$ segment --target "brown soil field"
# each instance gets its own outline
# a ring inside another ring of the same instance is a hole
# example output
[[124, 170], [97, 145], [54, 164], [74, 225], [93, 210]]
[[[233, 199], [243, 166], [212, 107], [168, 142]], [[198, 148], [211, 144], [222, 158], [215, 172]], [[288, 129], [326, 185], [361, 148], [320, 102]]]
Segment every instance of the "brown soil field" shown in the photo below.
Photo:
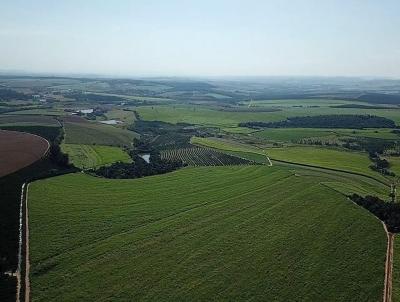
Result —
[[41, 158], [47, 151], [49, 147], [48, 141], [42, 137], [31, 134], [21, 132], [0, 130], [0, 177], [7, 175], [31, 164]]

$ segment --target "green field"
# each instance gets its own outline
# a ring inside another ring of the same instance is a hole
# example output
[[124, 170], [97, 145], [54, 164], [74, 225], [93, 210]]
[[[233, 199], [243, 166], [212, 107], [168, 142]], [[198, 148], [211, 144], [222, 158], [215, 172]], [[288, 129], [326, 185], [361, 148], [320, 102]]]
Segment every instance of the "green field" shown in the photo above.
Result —
[[61, 148], [64, 153], [68, 154], [70, 162], [76, 166], [83, 169], [94, 168], [111, 164], [118, 161], [125, 162], [131, 162], [131, 159], [127, 153], [120, 148], [111, 146], [89, 145], [67, 144], [62, 144]]
[[296, 176], [291, 170], [280, 167], [249, 166], [245, 167], [201, 168], [188, 168], [164, 175], [133, 180], [109, 180], [96, 178], [81, 174], [72, 174], [31, 183], [29, 190], [30, 235], [31, 253], [31, 293], [33, 301], [59, 300], [64, 301], [180, 301], [197, 300], [241, 301], [248, 300], [285, 301], [377, 301], [382, 297], [386, 238], [381, 223], [366, 211], [350, 202], [342, 195], [319, 182], [331, 180], [323, 174]]
[[393, 254], [394, 252], [393, 261], [393, 285], [392, 300], [395, 302], [399, 302], [400, 300], [400, 248], [400, 236], [396, 234], [394, 241], [394, 247]]
[[257, 132], [254, 134], [256, 137], [260, 137], [268, 140], [277, 141], [297, 141], [304, 138], [317, 137], [322, 137], [336, 134], [332, 130], [326, 129], [304, 128], [272, 128], [261, 131]]
[[395, 133], [392, 133], [392, 129], [364, 129], [360, 130], [346, 129], [329, 129], [307, 128], [271, 128], [260, 131], [253, 133], [254, 136], [274, 141], [291, 142], [291, 141], [295, 142], [305, 138], [328, 137], [326, 136], [339, 137], [362, 137], [373, 138], [388, 139], [393, 140], [400, 139], [400, 136]]
[[100, 145], [123, 146], [130, 146], [134, 138], [139, 136], [134, 132], [108, 125], [104, 125], [99, 123], [89, 122], [83, 123], [79, 123], [65, 122], [64, 125], [66, 135], [65, 138], [65, 143], [70, 144], [84, 144], [88, 145], [95, 144]]
[[66, 114], [62, 108], [47, 108], [45, 109], [36, 109], [24, 110], [12, 112], [7, 113], [7, 114], [18, 115], [42, 115], [57, 116], [61, 116]]
[[286, 161], [323, 167], [353, 172], [379, 177], [380, 175], [369, 168], [372, 163], [369, 159], [366, 153], [344, 151], [319, 147], [310, 147], [298, 147], [272, 148], [266, 149], [267, 154], [273, 159], [282, 160]]
[[273, 160], [281, 160], [290, 162], [346, 171], [358, 173], [370, 176], [385, 182], [388, 180], [380, 174], [370, 169], [369, 167], [372, 163], [369, 159], [367, 153], [345, 151], [337, 149], [330, 149], [321, 147], [301, 146], [296, 146], [280, 148], [262, 148], [234, 141], [215, 138], [204, 138], [194, 137], [191, 142], [195, 144], [218, 149], [223, 150], [246, 153], [254, 153], [260, 156], [266, 154]]
[[[395, 108], [383, 109], [338, 108], [333, 108], [326, 106], [322, 107], [292, 107], [296, 104], [302, 105], [302, 100], [292, 100], [297, 102], [291, 107], [282, 106], [281, 111], [269, 112], [237, 112], [221, 111], [209, 106], [180, 105], [168, 106], [161, 105], [157, 106], [143, 106], [135, 108], [144, 120], [156, 120], [173, 123], [183, 122], [187, 123], [225, 128], [236, 127], [240, 122], [257, 121], [271, 122], [284, 120], [288, 117], [301, 116], [308, 116], [332, 114], [367, 114], [385, 117], [393, 120], [400, 125], [400, 109]], [[325, 104], [332, 105], [327, 100]]]
[[108, 120], [109, 119], [113, 119], [121, 121], [125, 124], [124, 126], [134, 123], [135, 119], [135, 116], [133, 111], [129, 111], [116, 109], [112, 109], [114, 110], [109, 111], [105, 114]]
[[199, 106], [177, 105], [175, 106], [149, 106], [137, 107], [136, 109], [139, 113], [142, 119], [147, 120], [157, 120], [172, 123], [176, 123], [181, 122], [201, 125], [210, 126], [215, 126], [227, 128], [228, 127], [236, 127], [239, 122], [266, 120], [277, 121], [285, 119], [285, 115], [281, 112], [230, 112], [215, 110], [211, 107]]

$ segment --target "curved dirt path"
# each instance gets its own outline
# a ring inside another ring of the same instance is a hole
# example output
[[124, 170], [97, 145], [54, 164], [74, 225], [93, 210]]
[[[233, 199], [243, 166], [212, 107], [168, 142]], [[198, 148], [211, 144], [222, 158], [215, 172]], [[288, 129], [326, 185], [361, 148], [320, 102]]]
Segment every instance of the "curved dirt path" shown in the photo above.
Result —
[[30, 272], [29, 248], [29, 222], [28, 217], [29, 219], [28, 210], [28, 195], [29, 183], [26, 188], [25, 197], [25, 252], [25, 302], [29, 302], [30, 300], [30, 280], [29, 276]]
[[387, 250], [385, 268], [384, 292], [383, 295], [383, 302], [391, 302], [392, 300], [392, 285], [393, 263], [393, 252], [394, 238], [394, 234], [390, 232], [388, 232], [386, 225], [383, 223], [384, 228], [387, 235]]

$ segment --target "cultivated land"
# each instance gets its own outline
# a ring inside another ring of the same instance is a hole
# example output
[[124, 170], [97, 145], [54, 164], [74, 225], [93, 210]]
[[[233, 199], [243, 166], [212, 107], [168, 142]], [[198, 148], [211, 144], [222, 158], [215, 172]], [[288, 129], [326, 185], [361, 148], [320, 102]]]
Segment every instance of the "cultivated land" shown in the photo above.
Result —
[[47, 301], [52, 299], [97, 301], [102, 300], [210, 300], [240, 300], [257, 299], [281, 301], [297, 300], [376, 301], [382, 297], [386, 238], [381, 223], [366, 211], [350, 202], [342, 195], [320, 183], [326, 177], [297, 176], [288, 169], [262, 166], [247, 167], [189, 168], [165, 175], [133, 180], [104, 180], [80, 174], [68, 175], [35, 182], [30, 186], [29, 195], [31, 259], [31, 290], [33, 301]]
[[54, 117], [37, 115], [30, 116], [12, 115], [0, 115], [0, 127], [5, 126], [59, 126], [58, 122]]
[[[165, 159], [179, 159], [191, 166], [172, 173], [132, 180], [109, 180], [80, 173], [34, 182], [29, 187], [32, 300], [101, 301], [263, 300], [272, 301], [380, 301], [383, 294], [386, 241], [381, 223], [365, 210], [350, 202], [346, 196], [356, 193], [363, 196], [372, 195], [388, 201], [389, 186], [400, 174], [400, 131], [389, 122], [364, 124], [367, 129], [289, 128], [257, 128], [268, 122], [284, 121], [289, 117], [331, 115], [298, 125], [302, 127], [342, 126], [338, 121], [346, 121], [345, 127], [359, 128], [357, 121], [341, 116], [332, 124], [332, 115], [378, 115], [400, 123], [400, 81], [340, 79], [261, 79], [253, 81], [230, 80], [118, 79], [92, 79], [41, 77], [14, 77], [0, 76], [0, 129], [30, 132], [45, 137], [56, 146], [63, 141], [62, 148], [77, 167], [85, 168], [109, 165], [116, 161], [131, 161], [127, 154], [158, 153]], [[0, 258], [0, 286], [0, 298], [15, 296], [15, 278], [2, 273], [15, 271], [18, 240], [19, 206], [22, 183], [33, 177], [73, 171], [64, 165], [66, 157], [57, 152], [18, 172], [2, 177], [0, 211], [3, 215]], [[399, 300], [399, 262], [395, 248], [394, 298]], [[139, 165], [106, 167], [117, 177]], [[106, 125], [98, 122], [111, 119], [122, 121], [116, 125]], [[200, 167], [207, 165], [233, 165], [243, 166], [221, 167]], [[94, 109], [74, 115], [78, 109]], [[152, 171], [162, 171], [163, 163]], [[291, 127], [289, 123], [274, 126]], [[150, 168], [143, 163], [143, 172]], [[273, 160], [271, 168], [267, 156]]]
[[130, 146], [134, 138], [138, 136], [136, 133], [128, 130], [118, 128], [113, 126], [100, 124], [93, 122], [82, 122], [77, 123], [73, 122], [64, 122], [65, 131], [66, 135], [65, 139], [65, 143], [70, 144], [84, 144], [89, 145], [96, 144], [100, 145], [121, 146]]
[[[310, 116], [332, 114], [365, 114], [381, 116], [394, 120], [399, 126], [400, 120], [400, 109], [393, 108], [387, 109], [370, 109], [348, 108], [343, 108], [319, 107], [315, 108], [311, 107], [291, 107], [275, 108], [279, 111], [269, 112], [263, 112], [261, 106], [259, 111], [256, 110], [251, 112], [246, 111], [240, 112], [224, 111], [210, 106], [180, 105], [172, 106], [161, 105], [157, 106], [147, 106], [137, 107], [136, 109], [144, 120], [156, 120], [174, 123], [183, 122], [202, 125], [218, 127], [237, 127], [239, 122], [256, 121], [272, 122], [284, 120], [288, 117], [303, 116]], [[297, 100], [300, 105], [302, 100]]]
[[62, 144], [61, 148], [64, 153], [68, 154], [70, 163], [74, 164], [75, 166], [83, 169], [94, 168], [111, 164], [118, 161], [131, 163], [131, 159], [129, 155], [119, 147], [108, 146], [92, 145], [65, 144]]
[[400, 301], [400, 254], [399, 256], [400, 250], [400, 237], [398, 234], [395, 236], [394, 243], [394, 247], [393, 268], [393, 301], [396, 302]]
[[31, 164], [41, 158], [45, 154], [49, 147], [48, 141], [38, 136], [20, 132], [0, 130], [0, 177], [7, 175]]
[[373, 177], [383, 182], [387, 182], [387, 179], [378, 173], [370, 169], [369, 167], [372, 163], [369, 159], [367, 153], [346, 151], [338, 149], [334, 149], [312, 146], [293, 146], [281, 148], [261, 148], [227, 140], [212, 138], [197, 138], [192, 138], [192, 143], [217, 149], [238, 152], [244, 156], [253, 153], [259, 156], [265, 155], [269, 156], [271, 160], [280, 160], [294, 163], [303, 164], [357, 173]]
[[118, 120], [122, 122], [126, 125], [133, 124], [136, 119], [133, 111], [130, 111], [115, 109], [112, 110], [106, 113], [107, 120], [108, 119], [113, 119]]
[[291, 142], [297, 142], [302, 139], [307, 138], [312, 138], [329, 137], [329, 136], [333, 138], [338, 137], [348, 137], [371, 138], [387, 139], [392, 140], [396, 140], [400, 139], [400, 136], [397, 134], [392, 132], [392, 129], [364, 129], [360, 130], [348, 129], [328, 129], [306, 128], [273, 128], [260, 131], [254, 132], [254, 136], [274, 141]]

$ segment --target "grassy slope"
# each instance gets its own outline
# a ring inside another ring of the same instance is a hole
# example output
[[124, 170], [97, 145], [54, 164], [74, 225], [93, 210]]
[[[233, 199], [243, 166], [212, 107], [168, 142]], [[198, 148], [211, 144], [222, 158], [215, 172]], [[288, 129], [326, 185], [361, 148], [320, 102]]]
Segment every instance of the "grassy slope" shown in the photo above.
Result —
[[400, 157], [396, 156], [384, 156], [384, 158], [385, 158], [389, 161], [390, 165], [389, 169], [395, 173], [397, 175], [395, 176], [400, 176]]
[[267, 129], [253, 134], [258, 137], [264, 138], [269, 140], [284, 141], [295, 141], [299, 140], [303, 138], [316, 137], [321, 137], [331, 135], [334, 133], [328, 129], [300, 128], [283, 128], [279, 129]]
[[65, 142], [68, 144], [89, 144], [108, 145], [119, 146], [126, 145], [130, 145], [135, 137], [137, 137], [137, 134], [131, 131], [114, 127], [109, 125], [105, 125], [97, 123], [77, 123], [65, 122], [64, 124], [66, 135]]
[[108, 165], [118, 161], [127, 162], [131, 162], [129, 155], [120, 148], [111, 146], [89, 145], [67, 144], [62, 144], [61, 146], [63, 152], [68, 154], [70, 162], [74, 164], [76, 167], [83, 168], [95, 168], [101, 166]]
[[122, 121], [126, 125], [132, 124], [135, 120], [135, 116], [133, 111], [129, 111], [116, 109], [112, 109], [114, 110], [109, 111], [105, 114], [108, 120], [109, 119], [113, 119]]
[[190, 168], [164, 175], [133, 180], [104, 180], [80, 174], [62, 176], [32, 183], [29, 190], [32, 277], [31, 284], [33, 301], [47, 301], [53, 299], [68, 301], [119, 301], [133, 300], [138, 301], [216, 300], [333, 301], [378, 301], [382, 294], [386, 242], [382, 225], [366, 211], [349, 202], [341, 195], [319, 183], [321, 177], [306, 176], [296, 177], [289, 170], [276, 167], [254, 167]]
[[392, 287], [393, 285], [393, 290], [392, 295], [393, 293], [392, 301], [396, 302], [400, 301], [400, 236], [396, 234], [394, 242], [393, 267], [393, 282]]
[[281, 141], [297, 141], [304, 138], [317, 137], [336, 136], [367, 137], [371, 138], [392, 139], [399, 139], [399, 136], [396, 134], [391, 132], [393, 129], [365, 129], [361, 130], [345, 129], [328, 129], [306, 128], [280, 128], [276, 129], [270, 128], [272, 129], [267, 129], [254, 133], [255, 136], [263, 138], [270, 140]]
[[[315, 108], [305, 107], [297, 108], [291, 107], [281, 108], [283, 111], [269, 112], [227, 112], [215, 110], [209, 107], [188, 105], [164, 106], [144, 106], [136, 108], [140, 115], [145, 120], [158, 120], [172, 123], [183, 122], [195, 124], [223, 127], [235, 127], [239, 122], [256, 121], [263, 121], [268, 122], [284, 120], [288, 117], [299, 116], [308, 116], [328, 114], [370, 114], [385, 117], [393, 120], [400, 125], [400, 109], [369, 109], [347, 108], [341, 108], [319, 107]], [[297, 104], [301, 104], [302, 100], [298, 100]]]
[[360, 173], [373, 176], [379, 177], [380, 175], [369, 168], [372, 163], [369, 159], [367, 154], [356, 152], [352, 152], [316, 147], [304, 147], [270, 148], [266, 150], [268, 155], [273, 159], [282, 160], [304, 164], [308, 164], [318, 166]]
[[196, 137], [191, 140], [194, 144], [206, 146], [213, 148], [231, 151], [254, 153], [262, 155], [266, 152], [271, 159], [282, 160], [295, 163], [305, 164], [327, 168], [331, 168], [346, 171], [359, 173], [370, 176], [386, 182], [386, 178], [370, 169], [368, 166], [372, 164], [366, 153], [354, 152], [331, 149], [319, 147], [301, 146], [278, 148], [269, 148], [264, 150], [253, 146], [227, 140], [215, 138], [202, 138]]

